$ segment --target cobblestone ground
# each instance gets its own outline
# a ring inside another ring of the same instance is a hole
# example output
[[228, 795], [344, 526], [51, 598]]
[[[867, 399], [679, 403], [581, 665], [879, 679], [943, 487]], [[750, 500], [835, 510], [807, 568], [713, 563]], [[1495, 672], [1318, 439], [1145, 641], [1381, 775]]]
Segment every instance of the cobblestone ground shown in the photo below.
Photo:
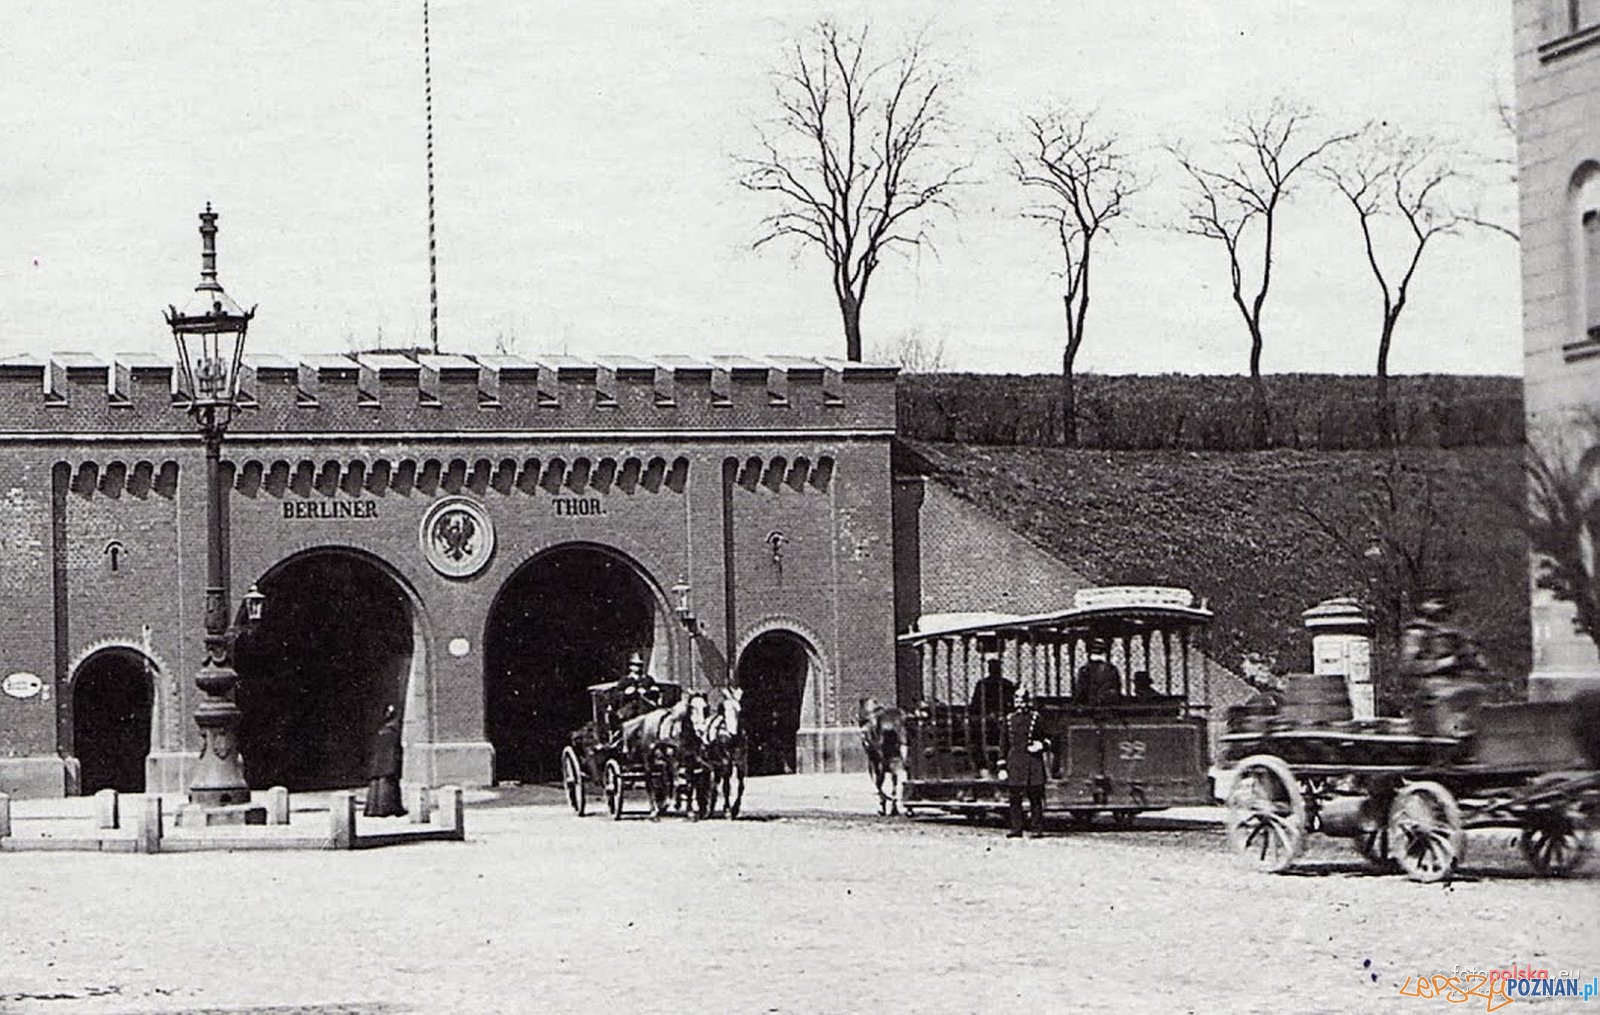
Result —
[[469, 840], [353, 853], [0, 854], [0, 1012], [324, 1012], [329, 1013], [594, 1011], [823, 1012], [972, 1011], [1325, 1012], [1478, 1010], [1397, 993], [1407, 976], [1520, 962], [1600, 976], [1600, 878], [1539, 881], [1527, 875], [1505, 836], [1475, 835], [1465, 876], [1443, 886], [1369, 874], [1343, 842], [1320, 841], [1294, 875], [1267, 876], [1242, 868], [1223, 848], [1220, 829], [1166, 824], [1135, 831], [1061, 832], [1043, 840], [1006, 840], [997, 828], [791, 808], [763, 814], [761, 780], [750, 783], [751, 821], [578, 819], [547, 792], [525, 791], [468, 812]]

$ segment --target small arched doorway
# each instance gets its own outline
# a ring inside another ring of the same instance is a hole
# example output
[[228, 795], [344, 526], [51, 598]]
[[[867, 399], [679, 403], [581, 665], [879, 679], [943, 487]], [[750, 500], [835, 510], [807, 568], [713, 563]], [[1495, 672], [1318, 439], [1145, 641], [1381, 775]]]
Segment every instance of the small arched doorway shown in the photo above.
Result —
[[495, 752], [496, 781], [542, 781], [559, 777], [559, 758], [572, 733], [592, 718], [588, 685], [614, 680], [625, 671], [629, 654], [638, 651], [649, 661], [653, 674], [664, 679], [666, 639], [659, 596], [637, 566], [615, 551], [589, 544], [569, 544], [544, 552], [528, 561], [508, 579], [490, 611], [484, 642], [486, 732]]
[[753, 639], [740, 654], [735, 677], [736, 684], [743, 689], [742, 722], [748, 742], [748, 759], [750, 775], [791, 774], [798, 770], [797, 744], [815, 652], [804, 638], [789, 630], [778, 629], [764, 632]]
[[234, 660], [241, 678], [237, 695], [241, 711], [240, 742], [247, 781], [253, 786], [309, 790], [357, 786], [364, 782], [371, 743], [387, 704], [404, 713], [407, 683], [413, 664], [415, 621], [411, 601], [397, 580], [376, 562], [351, 550], [313, 550], [279, 564], [256, 584], [267, 599], [263, 617], [254, 630], [238, 639]]
[[106, 648], [92, 654], [77, 667], [72, 683], [73, 749], [80, 765], [79, 791], [86, 796], [106, 788], [136, 794], [145, 790], [145, 762], [151, 746], [154, 665], [135, 648]]

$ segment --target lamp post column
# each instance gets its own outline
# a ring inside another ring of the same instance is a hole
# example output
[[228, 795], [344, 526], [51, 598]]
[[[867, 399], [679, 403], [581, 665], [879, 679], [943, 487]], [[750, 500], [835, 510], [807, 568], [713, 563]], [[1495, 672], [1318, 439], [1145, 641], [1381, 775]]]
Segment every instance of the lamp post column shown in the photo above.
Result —
[[232, 661], [233, 639], [223, 561], [221, 454], [223, 431], [214, 408], [207, 407], [201, 416], [206, 462], [207, 571], [205, 597], [205, 657], [194, 681], [203, 695], [193, 714], [201, 735], [199, 758], [189, 790], [190, 802], [214, 806], [249, 802], [250, 790], [244, 775], [237, 742], [238, 725], [241, 713], [234, 699], [238, 676]]

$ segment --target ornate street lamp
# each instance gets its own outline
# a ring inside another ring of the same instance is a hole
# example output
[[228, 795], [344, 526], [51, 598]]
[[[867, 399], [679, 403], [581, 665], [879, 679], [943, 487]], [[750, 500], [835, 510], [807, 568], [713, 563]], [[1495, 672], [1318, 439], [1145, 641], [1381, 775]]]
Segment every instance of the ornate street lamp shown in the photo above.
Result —
[[[189, 399], [188, 411], [197, 421], [205, 443], [207, 511], [207, 580], [205, 602], [205, 658], [194, 680], [203, 695], [194, 711], [201, 735], [199, 758], [189, 788], [189, 801], [209, 807], [248, 802], [250, 795], [236, 741], [240, 712], [233, 697], [238, 676], [232, 665], [233, 639], [223, 570], [220, 455], [224, 433], [238, 406], [239, 369], [249, 323], [256, 309], [245, 311], [226, 294], [216, 277], [216, 215], [209, 203], [201, 214], [202, 268], [194, 296], [182, 312], [169, 305], [166, 317], [177, 347], [183, 395]], [[247, 597], [246, 609], [259, 615], [261, 602], [258, 598]]]

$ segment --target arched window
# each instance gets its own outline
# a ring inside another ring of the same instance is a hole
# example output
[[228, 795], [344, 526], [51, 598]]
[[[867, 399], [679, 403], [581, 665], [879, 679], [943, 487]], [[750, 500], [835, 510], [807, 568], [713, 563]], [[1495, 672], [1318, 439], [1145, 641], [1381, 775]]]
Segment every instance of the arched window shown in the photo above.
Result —
[[1568, 354], [1590, 355], [1600, 346], [1600, 162], [1586, 162], [1574, 175], [1570, 192], [1569, 220], [1572, 224], [1572, 284], [1574, 327], [1564, 346]]

